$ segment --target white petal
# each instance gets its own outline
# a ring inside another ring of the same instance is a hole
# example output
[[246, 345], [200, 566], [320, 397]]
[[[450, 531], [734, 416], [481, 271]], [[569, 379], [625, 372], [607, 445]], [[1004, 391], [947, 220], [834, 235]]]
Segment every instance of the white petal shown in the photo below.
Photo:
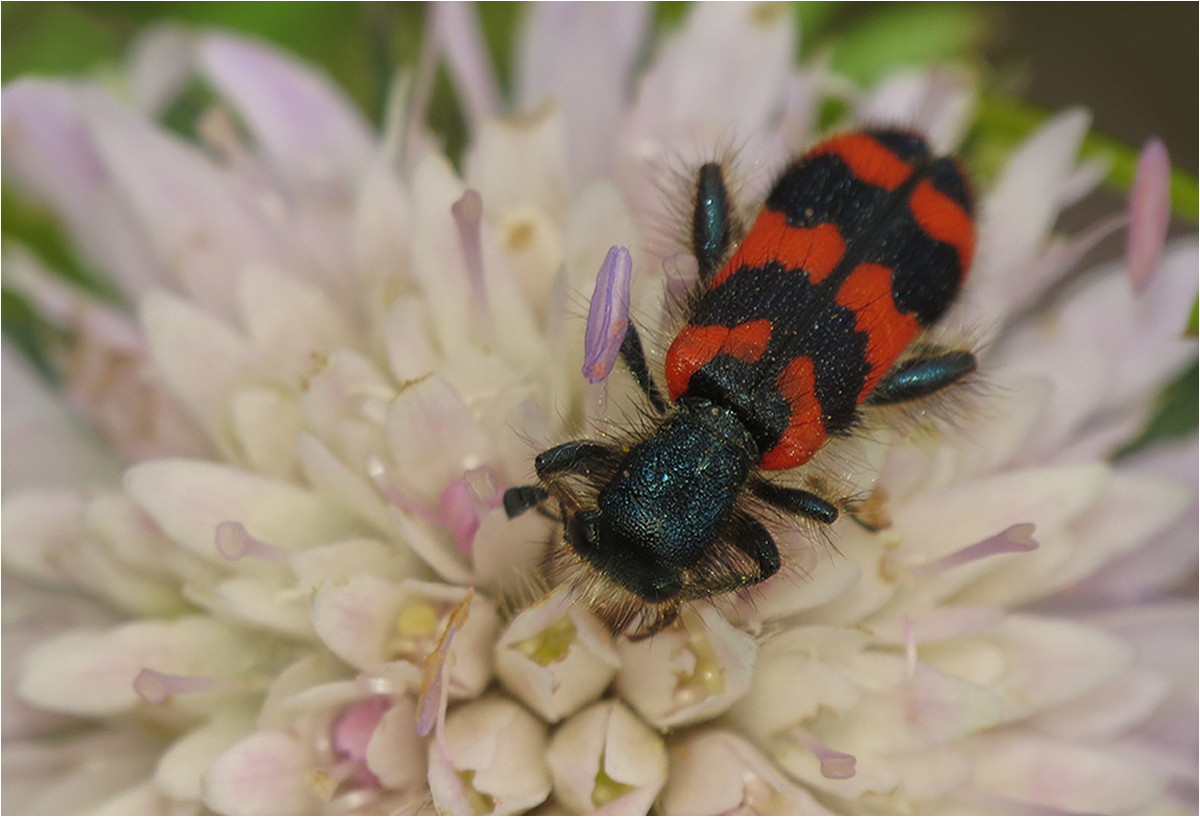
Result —
[[[513, 701], [496, 696], [491, 696], [457, 707], [447, 718], [445, 729], [446, 744], [458, 774], [472, 773], [467, 783], [471, 789], [494, 803], [491, 814], [510, 814], [524, 811], [544, 801], [551, 790], [551, 778], [546, 763], [547, 726]], [[432, 741], [428, 749], [432, 753], [441, 751]], [[440, 801], [436, 787], [433, 796]]]
[[[147, 667], [166, 674], [224, 678], [251, 670], [261, 645], [256, 638], [207, 617], [195, 616], [168, 622], [138, 621], [104, 632], [72, 632], [44, 642], [27, 656], [20, 683], [20, 694], [31, 703], [53, 710], [88, 716], [103, 716], [126, 712], [142, 704], [133, 683], [138, 674]], [[182, 699], [176, 704], [187, 705]]]
[[296, 384], [312, 373], [314, 357], [322, 357], [344, 346], [351, 345], [351, 334], [344, 318], [319, 288], [266, 266], [255, 264], [246, 268], [239, 285], [238, 294], [242, 323], [255, 347], [257, 355], [276, 377]]
[[296, 455], [297, 437], [303, 427], [299, 402], [285, 391], [275, 388], [264, 387], [244, 389], [231, 397], [230, 413], [235, 435], [254, 470], [279, 479], [287, 479], [297, 477], [298, 465]]
[[135, 466], [126, 473], [126, 491], [171, 538], [198, 554], [217, 560], [221, 559], [215, 544], [216, 527], [226, 521], [239, 521], [252, 536], [282, 548], [296, 549], [348, 538], [358, 533], [356, 526], [345, 514], [318, 495], [300, 487], [214, 463], [180, 460], [160, 460]]
[[169, 388], [205, 426], [215, 441], [227, 451], [234, 450], [229, 438], [230, 400], [236, 391], [256, 385], [263, 379], [261, 365], [247, 342], [229, 327], [192, 303], [157, 291], [144, 298], [141, 304], [141, 320], [152, 359]]
[[81, 419], [66, 410], [61, 399], [49, 391], [6, 340], [2, 345], [4, 379], [3, 398], [2, 447], [5, 453], [2, 464], [0, 491], [7, 496], [19, 490], [66, 487], [88, 483], [115, 484], [122, 466], [113, 451], [99, 440]]
[[660, 737], [641, 722], [620, 703], [611, 701], [597, 704], [575, 715], [561, 726], [553, 737], [547, 756], [554, 780], [555, 795], [568, 809], [581, 814], [646, 814], [667, 779], [667, 754]]
[[557, 722], [599, 696], [608, 686], [616, 671], [619, 661], [608, 634], [594, 617], [573, 601], [567, 588], [561, 587], [515, 617], [496, 643], [495, 654], [497, 675], [508, 690], [541, 716], [552, 722]]
[[73, 492], [40, 492], [19, 494], [5, 500], [2, 517], [3, 563], [6, 569], [15, 571], [19, 574], [45, 583], [56, 584], [64, 581], [61, 562], [62, 551], [72, 549], [80, 532], [80, 524], [84, 506], [82, 499]]
[[823, 709], [840, 714], [850, 711], [859, 700], [860, 690], [829, 655], [822, 655], [821, 644], [834, 635], [843, 635], [841, 662], [863, 646], [861, 635], [829, 628], [796, 628], [767, 641], [761, 649], [750, 689], [734, 707], [732, 714], [735, 722], [760, 741], [803, 724]]
[[789, 780], [749, 742], [735, 733], [712, 729], [689, 732], [669, 745], [671, 773], [660, 799], [660, 806], [663, 814], [829, 814], [806, 790]]
[[253, 712], [247, 709], [235, 709], [218, 714], [212, 721], [187, 733], [164, 751], [155, 771], [154, 780], [156, 786], [164, 793], [175, 800], [198, 801], [202, 798], [202, 776], [215, 759], [254, 730]]
[[363, 477], [345, 466], [320, 441], [308, 434], [300, 434], [296, 440], [296, 449], [306, 480], [325, 496], [365, 524], [370, 525], [380, 532], [392, 531], [393, 526], [385, 503]]
[[715, 609], [706, 606], [684, 614], [685, 630], [674, 630], [637, 642], [623, 640], [617, 645], [622, 667], [617, 679], [617, 691], [656, 728], [665, 729], [710, 719], [727, 710], [749, 689], [753, 674], [756, 650], [754, 640], [747, 634], [735, 629]]
[[408, 791], [416, 789], [424, 782], [426, 774], [426, 741], [416, 732], [416, 705], [411, 697], [404, 696], [395, 700], [394, 704], [384, 713], [369, 741], [366, 752], [367, 766], [384, 787]]

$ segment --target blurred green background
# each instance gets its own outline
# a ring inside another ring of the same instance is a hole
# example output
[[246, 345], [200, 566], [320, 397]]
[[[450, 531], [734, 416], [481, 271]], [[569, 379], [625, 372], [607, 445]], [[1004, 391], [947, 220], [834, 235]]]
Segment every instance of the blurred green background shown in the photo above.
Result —
[[[865, 85], [896, 67], [954, 60], [976, 67], [983, 91], [978, 121], [966, 144], [973, 166], [986, 178], [1007, 150], [1055, 109], [1082, 104], [1094, 113], [1093, 131], [1084, 153], [1105, 156], [1112, 162], [1108, 187], [1066, 212], [1060, 224], [1068, 232], [1121, 208], [1139, 146], [1154, 133], [1164, 138], [1176, 169], [1172, 184], [1173, 234], [1195, 233], [1197, 214], [1198, 77], [1200, 5], [1187, 3], [881, 3], [808, 2], [791, 4], [801, 28], [800, 58], [828, 53], [834, 68]], [[22, 75], [102, 74], [119, 70], [131, 40], [145, 27], [163, 21], [228, 28], [268, 40], [325, 69], [377, 123], [388, 84], [399, 64], [416, 64], [427, 8], [421, 3], [295, 2], [8, 2], [0, 5], [0, 78], [6, 83]], [[73, 255], [51, 216], [19, 198], [4, 184], [0, 232], [35, 249], [50, 264], [102, 291], [103, 287]], [[511, 79], [512, 45], [525, 7], [520, 3], [481, 3], [478, 8], [503, 91]], [[1194, 366], [1168, 390], [1163, 410], [1150, 426], [1153, 435], [1188, 433], [1196, 428], [1198, 380]], [[51, 377], [52, 369], [41, 356], [48, 328], [12, 293], [3, 292], [3, 330]], [[466, 138], [451, 84], [443, 71], [439, 77], [429, 118], [453, 157]], [[186, 133], [205, 102], [203, 89], [194, 89], [166, 114], [166, 124]], [[680, 24], [687, 12], [686, 3], [655, 4], [656, 29], [660, 33]], [[1114, 236], [1091, 253], [1084, 263], [1120, 257], [1124, 236]]]

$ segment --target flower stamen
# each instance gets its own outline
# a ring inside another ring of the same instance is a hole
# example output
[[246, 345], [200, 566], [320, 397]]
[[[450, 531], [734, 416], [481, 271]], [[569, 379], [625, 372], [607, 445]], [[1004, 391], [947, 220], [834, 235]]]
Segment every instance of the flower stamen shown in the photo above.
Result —
[[234, 521], [225, 521], [216, 526], [215, 541], [218, 552], [229, 561], [237, 561], [248, 556], [276, 562], [285, 562], [289, 553], [284, 549], [266, 542], [250, 535], [242, 523]]
[[1030, 552], [1037, 549], [1040, 545], [1031, 537], [1036, 527], [1031, 522], [1013, 525], [1001, 532], [980, 542], [961, 549], [941, 558], [925, 564], [912, 567], [911, 571], [914, 576], [924, 578], [983, 558], [1010, 553]]
[[467, 275], [471, 286], [470, 305], [477, 338], [484, 346], [490, 346], [494, 336], [494, 327], [488, 300], [483, 262], [481, 224], [483, 205], [479, 192], [473, 189], [467, 189], [459, 200], [450, 207], [458, 230]]
[[171, 675], [148, 668], [143, 668], [133, 681], [133, 689], [147, 704], [160, 705], [173, 695], [178, 694], [205, 692], [228, 687], [231, 683], [225, 679], [196, 676]]

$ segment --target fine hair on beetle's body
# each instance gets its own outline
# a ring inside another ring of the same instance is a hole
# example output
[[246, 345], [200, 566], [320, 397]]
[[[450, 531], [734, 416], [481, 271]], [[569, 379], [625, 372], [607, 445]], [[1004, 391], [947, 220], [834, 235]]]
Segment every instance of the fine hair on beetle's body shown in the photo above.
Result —
[[634, 637], [649, 636], [676, 620], [683, 604], [748, 588], [777, 573], [784, 562], [770, 528], [787, 517], [826, 527], [853, 504], [830, 492], [826, 481], [807, 475], [802, 487], [766, 474], [806, 467], [832, 442], [859, 432], [866, 412], [886, 411], [927, 398], [969, 377], [977, 367], [973, 353], [922, 339], [954, 302], [974, 252], [973, 194], [957, 160], [935, 156], [920, 135], [900, 130], [879, 129], [846, 134], [824, 141], [784, 168], [749, 230], [743, 230], [720, 163], [706, 163], [696, 170], [690, 239], [700, 278], [683, 305], [682, 324], [664, 359], [661, 379], [654, 375], [635, 324], [628, 327], [620, 355], [645, 400], [643, 427], [623, 436], [563, 443], [536, 457], [537, 484], [510, 489], [503, 498], [510, 516], [552, 501], [561, 520], [548, 562], [552, 577], [571, 584], [580, 599], [615, 631]]

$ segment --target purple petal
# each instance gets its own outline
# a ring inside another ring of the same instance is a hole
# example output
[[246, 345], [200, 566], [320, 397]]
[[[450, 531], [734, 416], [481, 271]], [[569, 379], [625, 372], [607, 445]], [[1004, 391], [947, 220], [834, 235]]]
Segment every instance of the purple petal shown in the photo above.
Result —
[[338, 181], [350, 183], [358, 180], [372, 151], [372, 134], [364, 117], [328, 78], [265, 46], [228, 36], [210, 35], [199, 44], [199, 67], [209, 81], [236, 106], [239, 115], [279, 169], [292, 181]]
[[628, 327], [632, 258], [627, 248], [614, 246], [609, 251], [599, 271], [590, 304], [585, 337], [585, 361], [583, 373], [590, 383], [597, 383], [605, 379], [611, 372], [617, 358]]
[[1140, 155], [1129, 200], [1130, 225], [1127, 243], [1128, 271], [1136, 293], [1144, 292], [1159, 264], [1170, 219], [1170, 160], [1163, 142], [1155, 136], [1145, 144]]

